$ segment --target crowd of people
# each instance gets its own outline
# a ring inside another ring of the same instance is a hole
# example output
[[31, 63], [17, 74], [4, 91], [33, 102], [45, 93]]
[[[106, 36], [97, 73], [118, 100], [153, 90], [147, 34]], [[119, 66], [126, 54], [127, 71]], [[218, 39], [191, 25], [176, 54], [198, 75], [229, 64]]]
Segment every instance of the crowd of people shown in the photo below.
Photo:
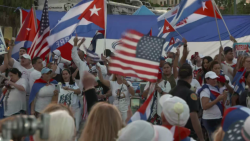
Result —
[[[110, 61], [115, 54], [109, 50], [105, 50], [100, 62], [96, 62], [80, 48], [86, 39], [79, 40], [76, 35], [74, 39], [74, 46], [71, 53], [72, 60], [70, 61], [63, 58], [59, 50], [53, 51], [51, 60], [35, 57], [31, 59], [27, 52], [27, 48], [20, 48], [19, 53], [20, 58], [16, 60], [10, 56], [14, 45], [9, 44], [9, 49], [6, 49], [7, 54], [1, 55], [2, 65], [0, 66], [1, 76], [1, 87], [2, 91], [0, 105], [0, 125], [8, 120], [10, 121], [14, 120], [16, 115], [33, 115], [38, 118], [42, 114], [46, 113], [50, 115], [49, 136], [48, 141], [71, 141], [75, 140], [84, 141], [184, 141], [188, 140], [211, 141], [230, 141], [234, 140], [245, 141], [250, 141], [250, 91], [249, 87], [250, 83], [250, 56], [235, 56], [233, 48], [229, 47], [220, 47], [217, 56], [204, 56], [198, 52], [187, 58], [189, 53], [187, 40], [183, 39], [184, 47], [178, 48], [176, 53], [172, 52], [167, 52], [165, 56], [160, 56], [159, 75], [156, 83], [148, 82], [141, 93], [140, 97], [146, 99], [150, 97], [151, 91], [154, 93], [149, 117], [147, 121], [143, 120], [138, 120], [128, 123], [133, 114], [130, 107], [130, 98], [136, 95], [131, 82], [127, 80], [125, 76], [109, 73], [109, 67]], [[238, 93], [235, 88], [236, 84], [234, 78], [240, 76], [236, 74], [245, 72], [240, 80], [246, 84], [245, 91]], [[29, 140], [42, 141], [39, 130], [30, 138], [13, 138], [13, 140]], [[229, 37], [234, 42], [236, 42], [235, 38]], [[63, 96], [62, 91], [69, 93]], [[179, 53], [181, 48], [183, 49], [182, 55]]]

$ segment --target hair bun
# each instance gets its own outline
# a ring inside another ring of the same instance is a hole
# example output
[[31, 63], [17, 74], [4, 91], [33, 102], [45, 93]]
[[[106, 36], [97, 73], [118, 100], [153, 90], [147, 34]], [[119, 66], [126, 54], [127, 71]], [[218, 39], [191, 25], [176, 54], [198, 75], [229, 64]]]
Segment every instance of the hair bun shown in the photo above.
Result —
[[175, 113], [180, 114], [184, 112], [184, 107], [182, 103], [178, 102], [176, 103], [175, 104], [173, 108], [175, 112]]

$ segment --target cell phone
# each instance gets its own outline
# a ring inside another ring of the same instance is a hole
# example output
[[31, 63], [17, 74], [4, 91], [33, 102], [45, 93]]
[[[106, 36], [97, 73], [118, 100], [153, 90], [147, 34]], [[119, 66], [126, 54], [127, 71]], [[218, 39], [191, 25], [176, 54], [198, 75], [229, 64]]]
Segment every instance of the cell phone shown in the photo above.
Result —
[[140, 103], [140, 97], [131, 97], [130, 102], [130, 106], [133, 114], [139, 109], [141, 104]]
[[195, 56], [198, 56], [200, 54], [197, 52], [195, 52]]
[[60, 87], [57, 83], [55, 86], [55, 90], [57, 90], [60, 94]]

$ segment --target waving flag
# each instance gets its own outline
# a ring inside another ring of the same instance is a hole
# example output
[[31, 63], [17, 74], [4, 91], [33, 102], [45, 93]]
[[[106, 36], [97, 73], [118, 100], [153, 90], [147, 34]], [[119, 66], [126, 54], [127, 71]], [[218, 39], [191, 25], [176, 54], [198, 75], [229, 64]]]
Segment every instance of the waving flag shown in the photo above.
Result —
[[175, 30], [169, 22], [165, 19], [164, 25], [163, 32], [164, 33], [174, 32]]
[[[28, 12], [20, 8], [19, 9], [20, 15], [21, 27], [24, 22], [28, 14]], [[40, 25], [40, 20], [37, 19], [37, 25]]]
[[120, 41], [121, 41], [121, 46], [115, 51], [115, 55], [113, 59], [111, 60], [109, 68], [110, 72], [112, 73], [121, 75], [126, 76], [136, 77], [147, 81], [154, 82], [157, 80], [160, 57], [162, 53], [163, 45], [164, 41], [166, 40], [162, 38], [146, 36], [136, 31], [132, 30], [131, 30], [126, 33], [125, 33], [123, 37]]
[[146, 35], [151, 36], [152, 36], [152, 30], [151, 28], [148, 34]]
[[241, 95], [241, 94], [245, 89], [245, 78], [244, 78], [246, 70], [243, 68], [239, 70], [236, 74], [232, 82], [233, 83], [235, 87], [234, 86], [234, 91], [240, 95]]
[[62, 18], [59, 22], [51, 31], [50, 35], [47, 39], [49, 45], [51, 49], [51, 51], [53, 51], [59, 47], [60, 47], [67, 43], [76, 32], [78, 36], [81, 36], [81, 34], [92, 30], [103, 30], [105, 26], [105, 9], [104, 0], [83, 0], [74, 7], [69, 10]]
[[[31, 90], [28, 103], [28, 114], [31, 114], [31, 104], [35, 98], [37, 94], [40, 90], [40, 89], [48, 84], [47, 82], [40, 78], [41, 79], [37, 79], [34, 83]], [[52, 79], [50, 80], [50, 84], [57, 84], [57, 81]]]
[[39, 28], [35, 38], [30, 49], [29, 48], [28, 54], [32, 57], [30, 58], [38, 57], [45, 58], [45, 57], [50, 51], [46, 38], [49, 36], [50, 32], [49, 18], [48, 13], [48, 0], [45, 0], [43, 11]]
[[[216, 20], [215, 19], [212, 1], [210, 0], [206, 1], [204, 1], [202, 2], [202, 6], [189, 16], [180, 21], [180, 22], [173, 24], [174, 18], [173, 20], [170, 18], [166, 20], [171, 21], [171, 25], [181, 34], [186, 32], [193, 28], [194, 28], [202, 24], [212, 21]], [[159, 17], [158, 20], [158, 25], [160, 30], [158, 36], [161, 37], [166, 38], [166, 40], [169, 40], [171, 37], [176, 36], [180, 36], [176, 33], [171, 33], [171, 35], [168, 33], [163, 33], [163, 28], [164, 24], [162, 18]], [[221, 17], [216, 10], [216, 17], [219, 19], [221, 19]]]
[[117, 45], [120, 45], [121, 44], [120, 41], [114, 41], [112, 44], [112, 48], [115, 49]]
[[178, 47], [179, 47], [184, 44], [180, 39], [176, 38], [176, 40], [172, 37], [169, 43], [164, 50], [166, 52], [170, 52], [174, 46], [175, 48]]
[[15, 45], [12, 51], [12, 57], [17, 60], [18, 58], [19, 60], [19, 50], [21, 47], [30, 48], [33, 41], [36, 35], [36, 30], [35, 19], [33, 10], [32, 8], [26, 17], [26, 18], [20, 30], [18, 35], [17, 36], [15, 41]]
[[143, 120], [147, 121], [149, 119], [151, 111], [151, 105], [152, 107], [154, 97], [153, 97], [155, 92], [154, 90], [143, 104], [134, 114], [131, 118], [128, 123], [130, 123], [137, 120]]
[[96, 50], [96, 46], [98, 38], [99, 39], [103, 39], [104, 38], [104, 34], [105, 30], [99, 30], [99, 32], [98, 30], [92, 39], [91, 43], [88, 49], [89, 50], [93, 52], [97, 51]]

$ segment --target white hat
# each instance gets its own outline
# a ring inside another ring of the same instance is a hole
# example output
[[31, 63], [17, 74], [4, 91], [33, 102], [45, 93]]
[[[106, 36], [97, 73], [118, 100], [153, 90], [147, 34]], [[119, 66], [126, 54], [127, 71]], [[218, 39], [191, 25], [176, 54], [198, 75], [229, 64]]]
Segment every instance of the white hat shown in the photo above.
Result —
[[165, 94], [167, 95], [163, 95], [160, 99], [160, 104], [162, 107], [162, 111], [167, 121], [172, 125], [176, 125], [184, 127], [186, 124], [190, 116], [190, 111], [188, 106], [186, 102], [182, 99], [178, 97], [169, 95], [170, 94]]
[[32, 60], [31, 59], [30, 55], [26, 54], [24, 54], [20, 57], [24, 57], [26, 59]]
[[173, 141], [173, 134], [166, 128], [161, 126], [153, 125], [150, 123], [142, 120], [138, 120], [129, 124], [124, 128], [119, 131], [117, 141]]
[[205, 78], [209, 78], [213, 79], [218, 78], [218, 77], [215, 72], [211, 71], [210, 71], [205, 74]]
[[56, 49], [56, 50], [53, 51], [54, 54], [58, 56], [61, 56], [61, 52], [60, 51]]

